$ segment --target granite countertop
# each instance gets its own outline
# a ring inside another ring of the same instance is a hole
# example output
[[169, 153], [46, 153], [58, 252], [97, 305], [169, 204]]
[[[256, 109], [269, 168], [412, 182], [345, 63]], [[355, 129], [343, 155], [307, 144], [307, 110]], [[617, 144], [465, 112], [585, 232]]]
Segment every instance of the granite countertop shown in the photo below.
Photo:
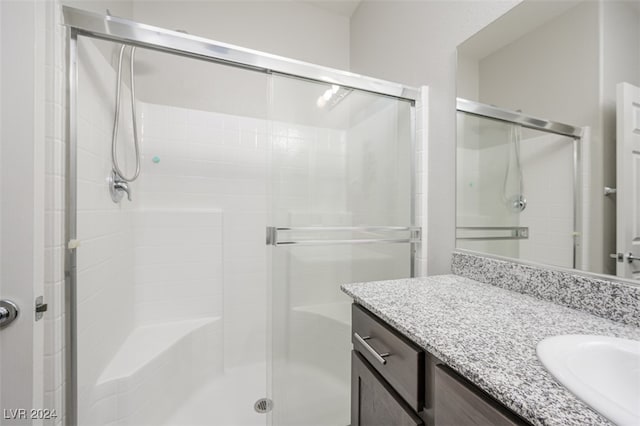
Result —
[[611, 423], [574, 396], [548, 373], [536, 356], [536, 344], [545, 337], [566, 334], [591, 334], [630, 338], [640, 340], [640, 329], [505, 289], [456, 275], [442, 275], [429, 277], [342, 285], [342, 290], [360, 304], [384, 320], [414, 342], [437, 357], [516, 413], [535, 425], [583, 425]]

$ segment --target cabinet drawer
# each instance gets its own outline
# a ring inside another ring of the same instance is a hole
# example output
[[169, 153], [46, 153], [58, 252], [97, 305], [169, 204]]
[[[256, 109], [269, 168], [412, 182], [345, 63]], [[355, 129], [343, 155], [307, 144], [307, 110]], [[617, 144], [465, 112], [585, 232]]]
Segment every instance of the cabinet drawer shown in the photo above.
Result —
[[435, 370], [435, 426], [517, 426], [529, 425], [525, 420], [521, 419], [461, 377], [446, 365], [436, 365]]
[[406, 338], [395, 331], [374, 315], [360, 306], [353, 303], [352, 308], [352, 340], [354, 347], [384, 379], [388, 382], [409, 405], [412, 409], [418, 412], [422, 411], [424, 400], [424, 352]]
[[352, 351], [352, 381], [351, 404], [351, 426], [422, 426], [423, 422], [400, 397], [357, 351]]

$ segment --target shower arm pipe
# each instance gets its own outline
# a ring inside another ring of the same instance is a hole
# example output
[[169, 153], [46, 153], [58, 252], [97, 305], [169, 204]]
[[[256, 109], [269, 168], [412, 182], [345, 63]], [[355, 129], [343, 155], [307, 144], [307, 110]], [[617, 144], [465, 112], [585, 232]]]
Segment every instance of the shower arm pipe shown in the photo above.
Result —
[[266, 72], [296, 77], [319, 82], [336, 85], [415, 102], [419, 97], [419, 89], [408, 86], [356, 74], [240, 47], [180, 32], [144, 24], [121, 18], [89, 12], [75, 8], [63, 6], [64, 25], [74, 30], [77, 34], [164, 52]]
[[581, 138], [583, 134], [583, 128], [539, 118], [521, 113], [522, 112], [513, 111], [469, 100], [461, 98], [457, 98], [457, 111], [463, 112], [478, 116], [520, 125], [524, 127], [537, 130], [561, 135], [576, 138]]

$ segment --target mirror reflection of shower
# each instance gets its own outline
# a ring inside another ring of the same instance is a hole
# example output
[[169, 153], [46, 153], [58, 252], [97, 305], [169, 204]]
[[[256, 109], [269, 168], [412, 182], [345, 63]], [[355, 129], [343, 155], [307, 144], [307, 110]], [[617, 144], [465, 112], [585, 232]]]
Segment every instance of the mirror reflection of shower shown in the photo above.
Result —
[[572, 268], [577, 264], [580, 247], [580, 212], [579, 207], [581, 160], [578, 142], [582, 139], [582, 128], [534, 117], [519, 111], [506, 109], [458, 98], [457, 103], [457, 142], [456, 247], [469, 250]]
[[130, 84], [130, 94], [133, 142], [135, 154], [135, 169], [132, 175], [127, 175], [120, 166], [118, 159], [117, 141], [119, 126], [121, 89], [122, 83], [122, 67], [125, 51], [128, 46], [123, 44], [120, 49], [118, 62], [116, 82], [115, 105], [111, 150], [112, 170], [108, 180], [111, 197], [115, 203], [119, 203], [126, 194], [129, 201], [131, 201], [131, 189], [128, 184], [136, 180], [140, 173], [140, 155], [136, 116], [135, 101], [135, 81], [134, 77], [135, 47], [131, 46], [129, 57], [130, 66], [129, 70]]
[[520, 147], [522, 136], [522, 126], [518, 124], [510, 124], [510, 134], [509, 147], [507, 151], [507, 159], [503, 185], [503, 192], [502, 194], [503, 202], [512, 213], [520, 213], [526, 208], [527, 202], [524, 193], [524, 184], [521, 163], [521, 158]]

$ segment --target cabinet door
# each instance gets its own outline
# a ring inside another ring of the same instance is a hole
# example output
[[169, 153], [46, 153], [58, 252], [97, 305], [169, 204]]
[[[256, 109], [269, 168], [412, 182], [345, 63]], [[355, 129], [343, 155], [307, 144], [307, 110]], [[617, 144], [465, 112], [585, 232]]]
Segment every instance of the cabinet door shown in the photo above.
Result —
[[[353, 331], [352, 338], [353, 346], [369, 363], [393, 388], [411, 407], [414, 412], [419, 412], [423, 409], [424, 393], [424, 351], [411, 342], [382, 320], [359, 305], [354, 304], [352, 310], [352, 323]], [[366, 343], [379, 353], [390, 353], [383, 364], [377, 361], [370, 350], [363, 346], [357, 337], [370, 336]]]
[[446, 365], [437, 365], [435, 369], [435, 405], [434, 409], [435, 417], [435, 426], [504, 426], [527, 425], [527, 423], [487, 396], [474, 386], [468, 383]]
[[422, 421], [390, 386], [379, 373], [378, 374], [358, 352], [352, 350], [352, 381], [351, 404], [351, 426], [417, 426], [424, 425]]

